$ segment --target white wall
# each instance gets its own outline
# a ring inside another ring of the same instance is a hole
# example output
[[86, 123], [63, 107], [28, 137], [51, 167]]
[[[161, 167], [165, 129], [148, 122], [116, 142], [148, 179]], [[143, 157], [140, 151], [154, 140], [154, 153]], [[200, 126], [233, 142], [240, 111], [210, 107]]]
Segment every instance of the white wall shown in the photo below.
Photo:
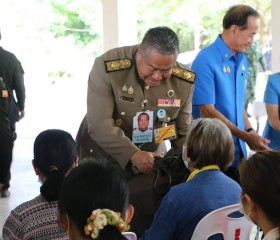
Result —
[[104, 51], [117, 47], [121, 46], [137, 44], [137, 33], [136, 10], [136, 1], [130, 0], [103, 0], [103, 24], [104, 46]]

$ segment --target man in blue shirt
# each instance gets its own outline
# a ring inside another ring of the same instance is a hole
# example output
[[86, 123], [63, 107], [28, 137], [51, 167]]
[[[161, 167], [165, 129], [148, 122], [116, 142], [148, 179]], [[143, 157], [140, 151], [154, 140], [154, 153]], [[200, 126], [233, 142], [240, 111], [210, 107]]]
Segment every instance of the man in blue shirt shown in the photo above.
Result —
[[268, 149], [268, 140], [262, 138], [253, 130], [244, 107], [246, 96], [246, 87], [248, 76], [248, 63], [244, 53], [249, 45], [253, 43], [254, 36], [257, 32], [259, 27], [259, 15], [257, 11], [249, 6], [241, 4], [242, 5], [235, 5], [229, 8], [226, 13], [223, 20], [223, 32], [217, 38], [215, 42], [200, 52], [192, 64], [192, 68], [196, 75], [195, 88], [193, 98], [193, 117], [196, 118], [200, 117], [217, 118], [223, 121], [228, 127], [232, 134], [235, 147], [235, 158], [231, 166], [227, 172], [228, 176], [239, 182], [238, 167], [242, 158], [247, 156], [245, 142], [253, 150], [259, 150]]

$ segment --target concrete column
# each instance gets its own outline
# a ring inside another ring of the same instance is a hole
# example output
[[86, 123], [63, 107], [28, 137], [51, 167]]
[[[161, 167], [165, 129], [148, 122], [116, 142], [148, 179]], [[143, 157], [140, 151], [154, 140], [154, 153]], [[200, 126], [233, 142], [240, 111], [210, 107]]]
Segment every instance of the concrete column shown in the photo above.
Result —
[[136, 1], [130, 0], [129, 1], [125, 0], [103, 0], [103, 27], [104, 47], [104, 51], [121, 46], [137, 44], [137, 32], [136, 11]]
[[278, 0], [272, 0], [272, 71], [273, 73], [280, 72], [280, 44], [278, 44], [280, 41], [280, 30], [279, 26], [280, 18], [279, 12], [280, 8], [280, 1]]

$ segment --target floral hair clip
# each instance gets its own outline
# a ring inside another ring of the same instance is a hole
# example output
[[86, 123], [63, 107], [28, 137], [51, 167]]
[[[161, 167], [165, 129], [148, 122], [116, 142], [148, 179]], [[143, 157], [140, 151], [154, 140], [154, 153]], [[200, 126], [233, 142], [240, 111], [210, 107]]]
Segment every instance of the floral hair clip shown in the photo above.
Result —
[[111, 210], [107, 209], [98, 209], [93, 211], [91, 215], [87, 220], [87, 224], [84, 228], [84, 231], [86, 235], [90, 235], [92, 239], [97, 239], [99, 235], [100, 230], [101, 230], [107, 225], [111, 225], [117, 227], [120, 232], [127, 231], [129, 230], [130, 226], [125, 222], [121, 219], [120, 214], [119, 212], [115, 212]]

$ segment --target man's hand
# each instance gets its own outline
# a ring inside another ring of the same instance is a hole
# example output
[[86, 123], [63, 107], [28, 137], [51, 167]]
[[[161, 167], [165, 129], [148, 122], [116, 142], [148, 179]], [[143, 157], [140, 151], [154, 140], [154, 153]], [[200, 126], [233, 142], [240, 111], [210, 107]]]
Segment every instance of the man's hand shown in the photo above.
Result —
[[137, 167], [138, 170], [142, 173], [146, 174], [150, 173], [153, 169], [154, 163], [155, 157], [154, 159], [154, 155], [152, 152], [140, 151], [136, 151], [131, 158], [131, 161], [133, 165]]
[[260, 150], [269, 150], [270, 148], [269, 149], [268, 144], [271, 142], [267, 139], [263, 138], [256, 133], [255, 131], [252, 131], [246, 134], [246, 138], [245, 140], [248, 145], [250, 148], [250, 149], [255, 151]]

